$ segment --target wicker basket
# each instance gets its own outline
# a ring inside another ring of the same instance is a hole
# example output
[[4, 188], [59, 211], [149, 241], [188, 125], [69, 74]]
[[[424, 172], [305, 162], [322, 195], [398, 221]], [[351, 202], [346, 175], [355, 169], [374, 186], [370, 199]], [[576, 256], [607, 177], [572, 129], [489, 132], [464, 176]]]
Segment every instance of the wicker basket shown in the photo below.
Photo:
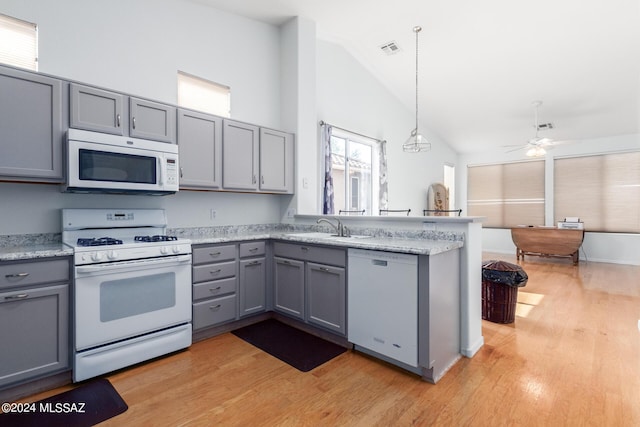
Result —
[[494, 260], [483, 263], [482, 298], [482, 318], [492, 322], [505, 324], [514, 322], [517, 303], [518, 288], [526, 285], [528, 277], [524, 271], [520, 266], [502, 261], [495, 261]]

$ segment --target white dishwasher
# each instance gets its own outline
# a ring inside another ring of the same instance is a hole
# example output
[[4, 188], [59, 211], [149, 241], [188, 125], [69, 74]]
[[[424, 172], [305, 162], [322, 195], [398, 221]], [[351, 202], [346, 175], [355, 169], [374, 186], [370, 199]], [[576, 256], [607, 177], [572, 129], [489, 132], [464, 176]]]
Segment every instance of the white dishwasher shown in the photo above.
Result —
[[414, 367], [418, 367], [418, 257], [414, 255], [359, 249], [348, 249], [348, 340], [356, 345], [356, 349], [366, 349]]

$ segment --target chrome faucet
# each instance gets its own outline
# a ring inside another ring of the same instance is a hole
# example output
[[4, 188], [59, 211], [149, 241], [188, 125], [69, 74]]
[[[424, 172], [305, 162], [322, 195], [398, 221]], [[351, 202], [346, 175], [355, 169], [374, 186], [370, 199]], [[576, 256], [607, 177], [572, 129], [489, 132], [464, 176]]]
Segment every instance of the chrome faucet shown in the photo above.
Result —
[[339, 219], [336, 219], [337, 223], [337, 225], [325, 218], [321, 218], [317, 220], [318, 225], [322, 222], [325, 222], [331, 225], [336, 231], [336, 235], [340, 237], [349, 237], [350, 233], [347, 227], [343, 225]]

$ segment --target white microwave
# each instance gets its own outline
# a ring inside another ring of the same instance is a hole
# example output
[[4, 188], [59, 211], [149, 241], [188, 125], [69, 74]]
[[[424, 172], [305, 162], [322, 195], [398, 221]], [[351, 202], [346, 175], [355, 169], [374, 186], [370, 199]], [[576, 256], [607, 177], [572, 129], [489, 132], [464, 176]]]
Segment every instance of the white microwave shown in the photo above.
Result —
[[75, 129], [69, 129], [67, 133], [67, 181], [62, 191], [68, 192], [135, 194], [164, 195], [178, 192], [179, 182], [178, 146], [174, 144]]

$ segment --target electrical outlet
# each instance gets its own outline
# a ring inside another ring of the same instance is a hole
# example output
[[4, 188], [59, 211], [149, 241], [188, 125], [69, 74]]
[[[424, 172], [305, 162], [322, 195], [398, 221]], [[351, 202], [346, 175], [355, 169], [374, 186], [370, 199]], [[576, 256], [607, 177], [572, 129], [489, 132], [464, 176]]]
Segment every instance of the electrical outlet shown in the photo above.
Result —
[[210, 209], [210, 218], [211, 220], [215, 220], [217, 215], [217, 211], [214, 209]]
[[422, 225], [422, 229], [426, 231], [435, 231], [436, 229], [436, 223], [434, 222], [423, 222]]

